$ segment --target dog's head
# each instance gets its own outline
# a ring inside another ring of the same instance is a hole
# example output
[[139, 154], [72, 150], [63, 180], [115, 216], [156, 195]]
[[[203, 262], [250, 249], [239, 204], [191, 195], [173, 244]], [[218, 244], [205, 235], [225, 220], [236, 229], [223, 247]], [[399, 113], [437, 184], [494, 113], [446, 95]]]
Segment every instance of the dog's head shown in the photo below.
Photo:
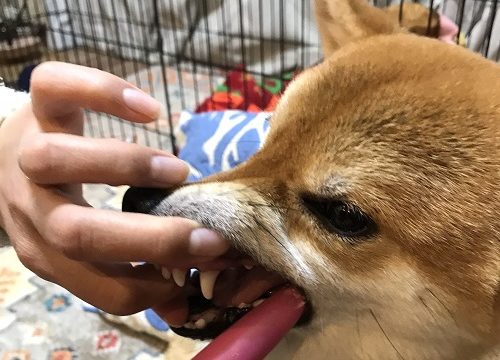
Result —
[[[124, 200], [124, 209], [164, 216], [185, 216], [220, 232], [231, 242], [239, 259], [257, 264], [252, 270], [240, 269], [224, 271], [215, 286], [215, 302], [237, 307], [240, 302], [251, 303], [270, 288], [289, 282], [303, 290], [312, 307], [312, 315], [307, 333], [315, 340], [301, 342], [310, 349], [324, 337], [330, 339], [322, 346], [339, 349], [338, 353], [360, 358], [364, 343], [374, 358], [396, 352], [401, 356], [421, 351], [422, 358], [457, 357], [478, 346], [497, 341], [498, 304], [500, 273], [500, 67], [464, 49], [434, 40], [406, 34], [381, 17], [378, 24], [384, 34], [361, 39], [346, 30], [341, 48], [320, 65], [305, 71], [290, 85], [271, 119], [271, 129], [263, 148], [246, 163], [232, 170], [171, 191], [131, 189]], [[354, 1], [346, 3], [357, 20], [364, 24]], [[207, 329], [188, 329], [191, 336], [203, 336]], [[219, 291], [225, 295], [216, 302]]]

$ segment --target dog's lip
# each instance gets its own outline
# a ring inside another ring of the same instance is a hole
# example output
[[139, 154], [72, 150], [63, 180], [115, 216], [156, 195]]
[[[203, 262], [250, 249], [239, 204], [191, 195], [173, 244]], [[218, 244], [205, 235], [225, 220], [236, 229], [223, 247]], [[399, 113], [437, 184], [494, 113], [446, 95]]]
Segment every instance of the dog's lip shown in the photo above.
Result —
[[[305, 304], [303, 312], [295, 326], [300, 326], [309, 322], [313, 314], [311, 303], [304, 289], [296, 284], [290, 274], [280, 271], [266, 269], [265, 262], [258, 261], [248, 249], [233, 246], [222, 256], [212, 261], [201, 264], [193, 264], [188, 269], [196, 269], [187, 280], [190, 290], [185, 292], [188, 302], [188, 317], [183, 326], [172, 328], [172, 331], [182, 336], [200, 340], [213, 339], [230, 328], [241, 318], [248, 313], [252, 313], [256, 301], [269, 296], [269, 292], [285, 286], [292, 287], [302, 294]], [[200, 280], [200, 273], [213, 270], [220, 271], [215, 282], [212, 300], [207, 300], [202, 294]], [[231, 282], [223, 281], [225, 276], [232, 272], [237, 274], [236, 278]], [[196, 323], [200, 317], [208, 321], [203, 320], [204, 326]], [[253, 265], [253, 269], [248, 269], [248, 265]]]
[[[200, 340], [214, 339], [227, 330], [229, 331], [231, 327], [246, 315], [251, 313], [259, 307], [261, 303], [265, 303], [275, 292], [279, 292], [285, 288], [294, 288], [296, 293], [302, 294], [304, 304], [302, 313], [295, 324], [295, 327], [301, 326], [308, 323], [312, 317], [312, 307], [305, 292], [300, 288], [286, 282], [268, 290], [258, 298], [259, 304], [254, 303], [243, 307], [214, 307], [212, 302], [200, 296], [193, 296], [189, 298], [189, 321], [180, 327], [171, 328], [177, 334], [182, 336]], [[208, 313], [216, 314], [201, 328], [197, 328], [198, 319], [205, 318]], [[283, 313], [284, 318], [290, 315]], [[266, 321], [264, 316], [261, 321]]]
[[[249, 270], [242, 266], [225, 268], [221, 273], [215, 284], [214, 291], [214, 299], [206, 300], [201, 294], [200, 288], [199, 271], [194, 273], [189, 280], [190, 286], [196, 291], [190, 295], [188, 321], [182, 326], [172, 330], [179, 335], [197, 339], [213, 339], [230, 327], [242, 317], [253, 310], [257, 302], [270, 296], [272, 292], [283, 287], [292, 287], [298, 290], [303, 295], [306, 304], [304, 312], [296, 326], [309, 322], [312, 314], [312, 307], [307, 295], [303, 289], [291, 282], [285, 274], [267, 270], [253, 260], [240, 253], [247, 260], [257, 265]], [[193, 327], [198, 319], [206, 312], [216, 313], [215, 320], [200, 329]]]
[[275, 272], [268, 271], [260, 266], [256, 266], [250, 270], [242, 269], [228, 269], [222, 273], [215, 285], [213, 303], [219, 306], [238, 306], [241, 304], [250, 304], [259, 298], [265, 292], [277, 286], [285, 284], [287, 281], [282, 275]]
[[[232, 248], [225, 256], [193, 267], [199, 272], [203, 272], [215, 270], [220, 271], [214, 286], [213, 292], [214, 296], [213, 301], [216, 306], [237, 307], [243, 303], [250, 304], [261, 296], [265, 292], [278, 286], [286, 284], [292, 284], [295, 288], [301, 288], [290, 279], [290, 276], [282, 272], [267, 269], [250, 256]], [[196, 277], [196, 281], [195, 287], [199, 287], [199, 277]]]
[[[202, 265], [196, 268], [200, 271], [220, 270], [221, 272], [214, 286], [214, 297], [213, 301], [216, 305], [223, 306], [239, 306], [243, 303], [250, 304], [256, 300], [264, 293], [280, 286], [288, 285], [298, 289], [302, 292], [307, 300], [308, 296], [305, 290], [294, 282], [289, 275], [283, 272], [268, 269], [253, 257], [250, 253], [231, 247], [224, 257]], [[236, 282], [223, 284], [223, 276], [232, 271], [239, 273], [243, 277], [237, 277]], [[253, 267], [249, 270], [241, 266], [250, 264]], [[230, 286], [235, 284], [237, 286]]]

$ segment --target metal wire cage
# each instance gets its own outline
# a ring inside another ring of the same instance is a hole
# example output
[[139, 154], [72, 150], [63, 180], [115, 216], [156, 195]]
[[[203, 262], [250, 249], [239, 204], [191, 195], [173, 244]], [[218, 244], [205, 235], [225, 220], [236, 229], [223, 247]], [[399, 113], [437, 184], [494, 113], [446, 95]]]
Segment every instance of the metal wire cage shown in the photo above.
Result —
[[[320, 62], [322, 57], [311, 1], [301, 0], [198, 0], [194, 1], [186, 0], [110, 0], [105, 2], [96, 0], [0, 0], [0, 73], [8, 85], [27, 90], [29, 86], [29, 75], [34, 66], [44, 60], [58, 60], [95, 67], [113, 73], [130, 81], [163, 103], [164, 107], [161, 117], [152, 124], [144, 125], [131, 124], [110, 116], [89, 112], [85, 130], [89, 135], [99, 137], [114, 137], [172, 151], [176, 150], [174, 128], [182, 110], [193, 110], [216, 90], [224, 91], [223, 81], [236, 67], [258, 83], [273, 86], [290, 79], [290, 74]], [[500, 56], [500, 22], [497, 18], [499, 0], [425, 0], [420, 3], [430, 9], [426, 33], [431, 35], [432, 19], [437, 12], [444, 14], [458, 26], [459, 34], [455, 40], [497, 62]], [[400, 22], [405, 20], [405, 2], [398, 0], [395, 4]], [[390, 1], [374, 0], [374, 6], [385, 7], [391, 5]]]

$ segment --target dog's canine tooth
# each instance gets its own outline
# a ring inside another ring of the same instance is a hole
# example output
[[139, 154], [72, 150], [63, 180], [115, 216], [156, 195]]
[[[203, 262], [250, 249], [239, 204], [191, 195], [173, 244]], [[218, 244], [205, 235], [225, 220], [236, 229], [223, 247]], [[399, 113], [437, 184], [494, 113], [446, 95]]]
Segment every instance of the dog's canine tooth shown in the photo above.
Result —
[[252, 259], [251, 259], [246, 258], [241, 260], [241, 263], [245, 269], [250, 270], [255, 267], [255, 264]]
[[200, 272], [200, 284], [201, 290], [203, 295], [206, 299], [211, 300], [213, 296], [213, 290], [216, 279], [220, 272], [219, 270], [215, 270], [213, 271], [204, 271]]
[[183, 287], [185, 285], [186, 277], [186, 272], [182, 270], [175, 268], [172, 271], [172, 276], [174, 281], [179, 287]]
[[215, 310], [209, 310], [204, 313], [201, 318], [202, 318], [208, 323], [212, 322], [213, 321], [217, 318], [217, 311]]
[[167, 280], [169, 280], [171, 277], [171, 272], [167, 269], [169, 268], [163, 267], [161, 267], [161, 272], [163, 277]]
[[206, 327], [207, 323], [205, 319], [204, 318], [200, 318], [194, 323], [194, 327], [197, 329], [204, 329]]
[[252, 307], [256, 307], [260, 305], [263, 301], [264, 303], [264, 299], [259, 299], [257, 300], [252, 303]]

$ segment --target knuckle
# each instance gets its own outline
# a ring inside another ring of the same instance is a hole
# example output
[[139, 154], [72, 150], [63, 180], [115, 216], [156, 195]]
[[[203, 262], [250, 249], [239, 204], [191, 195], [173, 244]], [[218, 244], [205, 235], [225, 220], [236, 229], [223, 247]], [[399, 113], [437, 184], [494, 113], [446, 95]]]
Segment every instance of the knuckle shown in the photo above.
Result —
[[110, 80], [112, 77], [112, 75], [101, 70], [93, 68], [90, 68], [89, 71], [92, 75], [87, 78], [87, 84], [92, 91], [96, 91], [100, 93], [104, 91], [109, 91], [110, 86], [114, 85]]
[[32, 271], [37, 273], [35, 257], [30, 252], [25, 249], [21, 247], [15, 247], [15, 248], [17, 256], [20, 262], [27, 268]]
[[26, 221], [26, 217], [25, 212], [21, 204], [17, 201], [15, 197], [5, 197], [6, 202], [7, 210], [15, 224], [21, 228], [24, 226], [24, 221]]
[[21, 170], [29, 177], [33, 177], [35, 178], [53, 172], [54, 168], [54, 147], [48, 137], [41, 134], [37, 134], [26, 141], [20, 151], [18, 160]]
[[197, 226], [196, 222], [188, 219], [174, 216], [167, 218], [163, 219], [163, 228], [159, 230], [165, 235], [170, 237], [174, 237], [183, 243], [188, 239], [191, 233]]
[[39, 257], [31, 251], [25, 247], [16, 246], [15, 248], [17, 256], [22, 265], [34, 273], [41, 278], [50, 281], [54, 281], [52, 274], [48, 270], [46, 266], [41, 262]]
[[117, 149], [120, 149], [121, 153], [126, 154], [124, 157], [123, 166], [124, 166], [126, 171], [132, 176], [138, 180], [145, 180], [145, 177], [149, 176], [150, 169], [151, 165], [150, 160], [151, 162], [152, 151], [146, 147], [141, 146], [137, 144], [133, 144], [127, 143], [117, 140], [118, 142], [115, 144]]
[[64, 222], [60, 221], [53, 221], [58, 226], [52, 226], [53, 230], [50, 241], [57, 251], [58, 251], [68, 258], [76, 260], [81, 259], [83, 255], [84, 245], [85, 240], [82, 235], [83, 234], [82, 227], [79, 222], [71, 219], [66, 219]]
[[162, 258], [167, 259], [178, 257], [178, 255], [186, 253], [188, 245], [189, 236], [193, 228], [193, 225], [189, 223], [184, 219], [176, 217], [171, 217], [163, 219], [162, 224], [157, 229], [155, 239], [156, 241], [152, 243], [152, 248], [156, 248], [156, 253], [160, 255]]
[[39, 64], [41, 65], [36, 66], [32, 73], [30, 82], [31, 92], [43, 91], [49, 88], [49, 80], [53, 79], [53, 75], [57, 70], [57, 62], [53, 61], [50, 61]]

